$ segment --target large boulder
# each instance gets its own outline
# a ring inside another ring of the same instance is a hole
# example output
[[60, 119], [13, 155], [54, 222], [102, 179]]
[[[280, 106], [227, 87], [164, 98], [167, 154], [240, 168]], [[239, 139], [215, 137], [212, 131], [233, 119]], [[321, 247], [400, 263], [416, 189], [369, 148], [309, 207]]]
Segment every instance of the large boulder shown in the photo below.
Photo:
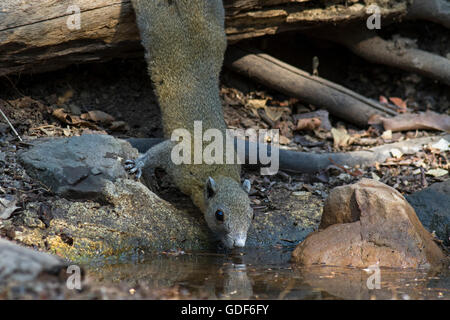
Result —
[[294, 261], [301, 265], [310, 265], [321, 264], [339, 266], [366, 267], [373, 265], [388, 267], [417, 268], [440, 264], [444, 260], [445, 256], [428, 231], [423, 227], [411, 206], [399, 192], [383, 183], [368, 179], [363, 179], [358, 183], [333, 189], [325, 204], [319, 231], [308, 236], [294, 251], [292, 256]]

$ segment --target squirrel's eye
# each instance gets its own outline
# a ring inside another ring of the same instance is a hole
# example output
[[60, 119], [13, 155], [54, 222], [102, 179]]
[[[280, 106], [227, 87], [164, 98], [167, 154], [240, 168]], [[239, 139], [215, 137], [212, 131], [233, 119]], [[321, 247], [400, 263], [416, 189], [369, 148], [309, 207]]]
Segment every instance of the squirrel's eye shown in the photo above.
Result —
[[224, 220], [224, 214], [222, 210], [217, 210], [215, 214], [216, 219], [221, 222], [225, 221]]

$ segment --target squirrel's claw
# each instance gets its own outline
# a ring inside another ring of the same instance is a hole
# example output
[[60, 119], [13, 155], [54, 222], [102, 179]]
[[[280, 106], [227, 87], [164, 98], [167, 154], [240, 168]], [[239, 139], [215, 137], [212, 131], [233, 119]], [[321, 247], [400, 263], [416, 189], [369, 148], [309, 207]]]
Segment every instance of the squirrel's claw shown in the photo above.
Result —
[[135, 174], [135, 176], [136, 180], [140, 179], [140, 178], [142, 175], [142, 170], [143, 164], [141, 161], [131, 160], [126, 160], [125, 163], [124, 167], [126, 171], [127, 171], [131, 174]]

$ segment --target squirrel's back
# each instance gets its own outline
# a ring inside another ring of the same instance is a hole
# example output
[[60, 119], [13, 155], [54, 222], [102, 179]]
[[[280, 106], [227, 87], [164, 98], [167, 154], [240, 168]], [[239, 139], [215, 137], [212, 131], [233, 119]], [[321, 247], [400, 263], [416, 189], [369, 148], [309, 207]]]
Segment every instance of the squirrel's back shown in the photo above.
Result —
[[173, 19], [160, 11], [158, 15], [152, 14], [161, 1], [133, 0], [143, 44], [146, 49], [146, 56], [150, 76], [155, 86], [155, 92], [158, 98], [161, 110], [164, 130], [166, 138], [170, 138], [171, 133], [176, 129], [183, 128], [193, 133], [193, 127], [194, 121], [202, 121], [203, 130], [214, 128], [224, 131], [226, 127], [219, 95], [219, 76], [226, 47], [226, 38], [224, 30], [224, 13], [221, 1], [202, 1], [182, 0], [174, 1], [170, 9], [177, 12], [179, 18], [175, 23], [169, 24]]

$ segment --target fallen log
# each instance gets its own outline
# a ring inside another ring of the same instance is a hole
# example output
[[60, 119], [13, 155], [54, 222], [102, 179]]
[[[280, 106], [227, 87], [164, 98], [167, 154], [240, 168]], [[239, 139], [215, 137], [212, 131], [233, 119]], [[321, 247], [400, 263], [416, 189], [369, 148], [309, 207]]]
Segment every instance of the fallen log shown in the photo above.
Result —
[[[72, 64], [110, 60], [116, 57], [127, 57], [142, 56], [142, 49], [139, 42], [139, 36], [135, 22], [135, 17], [130, 0], [45, 0], [39, 1], [1, 0], [0, 5], [0, 75], [43, 72], [62, 68]], [[352, 1], [348, 6], [342, 5], [343, 1], [330, 1], [324, 6], [323, 1], [311, 0], [224, 0], [226, 11], [226, 30], [229, 42], [292, 30], [301, 30], [327, 25], [333, 26], [342, 23], [364, 19], [370, 14], [366, 12], [366, 3], [378, 3], [383, 20], [391, 20], [406, 14], [407, 0], [368, 0]]]
[[344, 36], [343, 32], [339, 33], [334, 36], [324, 36], [330, 40], [335, 41], [344, 45], [354, 53], [371, 62], [390, 66], [411, 72], [419, 74], [432, 79], [437, 80], [447, 85], [450, 85], [450, 60], [444, 57], [418, 49], [410, 48], [406, 45], [397, 43], [394, 41], [385, 40], [378, 36], [374, 32], [370, 32], [363, 28], [355, 28], [353, 29], [348, 29]]
[[[392, 157], [391, 151], [396, 148], [403, 154], [413, 154], [418, 152], [423, 149], [423, 146], [438, 142], [441, 138], [450, 141], [450, 135], [445, 135], [419, 138], [407, 140], [395, 143], [387, 144], [371, 148], [367, 150], [337, 153], [319, 153], [301, 152], [290, 150], [282, 149], [265, 145], [269, 157], [274, 153], [279, 155], [279, 169], [287, 172], [306, 173], [316, 173], [327, 168], [332, 165], [336, 165], [352, 167], [360, 167], [373, 165], [377, 162], [382, 163], [387, 159]], [[151, 147], [163, 141], [163, 139], [155, 138], [131, 138], [126, 140], [141, 153], [145, 153]], [[245, 141], [245, 154], [246, 164], [249, 164], [249, 149], [257, 150], [257, 167], [261, 166], [259, 154], [260, 143], [255, 147], [253, 142]], [[237, 145], [235, 139], [235, 147]]]
[[309, 103], [326, 109], [332, 114], [360, 126], [367, 126], [368, 122], [375, 114], [396, 115], [396, 112], [372, 100], [362, 96], [344, 87], [308, 73], [285, 63], [266, 54], [251, 49], [234, 46], [230, 46], [227, 52], [224, 65], [232, 70], [249, 77], [254, 80], [283, 93], [301, 99], [302, 102]]
[[414, 0], [408, 9], [407, 19], [415, 19], [426, 20], [434, 22], [442, 25], [446, 27], [446, 28], [450, 28], [450, 2], [443, 0]]

